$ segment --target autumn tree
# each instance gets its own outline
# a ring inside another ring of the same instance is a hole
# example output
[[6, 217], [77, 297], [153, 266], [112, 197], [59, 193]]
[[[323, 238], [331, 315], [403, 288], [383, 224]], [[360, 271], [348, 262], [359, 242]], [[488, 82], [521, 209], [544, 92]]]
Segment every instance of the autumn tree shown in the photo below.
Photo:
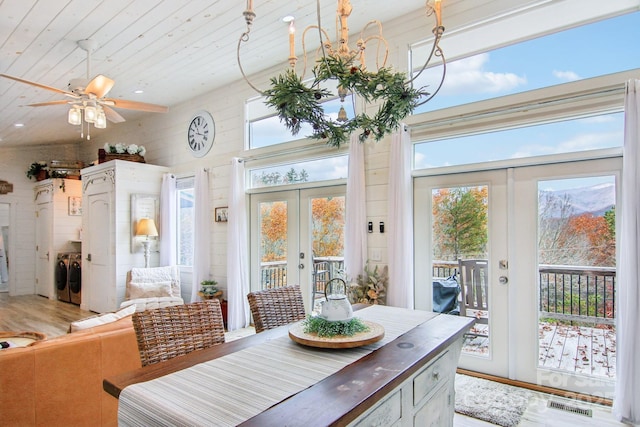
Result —
[[313, 251], [315, 256], [341, 256], [344, 252], [344, 227], [345, 197], [328, 197], [326, 198], [316, 198], [312, 199], [312, 223]]
[[461, 257], [486, 257], [488, 188], [484, 186], [479, 187], [459, 187], [434, 190], [433, 195], [433, 231], [434, 257], [443, 260], [456, 260]]
[[261, 258], [262, 262], [286, 260], [287, 254], [287, 206], [286, 202], [276, 201], [278, 202], [261, 203], [260, 207], [261, 229]]
[[604, 216], [596, 216], [590, 213], [576, 214], [569, 195], [557, 196], [549, 192], [541, 192], [539, 203], [539, 263], [544, 264], [596, 266], [615, 266], [615, 212], [614, 208], [605, 212]]

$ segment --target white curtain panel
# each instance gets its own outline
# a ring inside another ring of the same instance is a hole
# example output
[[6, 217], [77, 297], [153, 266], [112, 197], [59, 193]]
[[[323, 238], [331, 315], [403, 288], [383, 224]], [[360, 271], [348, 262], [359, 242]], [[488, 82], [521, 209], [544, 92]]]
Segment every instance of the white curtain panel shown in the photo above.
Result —
[[626, 84], [625, 107], [624, 152], [623, 163], [622, 187], [619, 244], [617, 328], [617, 358], [615, 395], [612, 413], [620, 420], [636, 424], [640, 423], [640, 290], [639, 282], [640, 276], [640, 213], [638, 197], [640, 193], [640, 152], [639, 148], [640, 140], [640, 80], [631, 80]]
[[176, 178], [173, 174], [165, 173], [162, 179], [160, 201], [160, 228], [159, 232], [160, 236], [160, 266], [172, 266], [176, 264], [176, 194]]
[[244, 165], [237, 158], [233, 158], [229, 197], [229, 213], [227, 227], [227, 287], [228, 313], [227, 326], [230, 331], [248, 326], [250, 321], [250, 312], [246, 296], [249, 292], [248, 255], [248, 238], [245, 187], [245, 176]]
[[387, 305], [406, 308], [414, 308], [413, 277], [413, 203], [411, 169], [411, 147], [410, 134], [403, 123], [400, 128], [392, 134], [392, 140], [389, 165], [388, 227], [389, 269], [389, 283], [387, 291]]
[[350, 141], [346, 198], [345, 242], [344, 259], [345, 275], [348, 280], [355, 281], [358, 275], [363, 274], [367, 256], [366, 207], [364, 153], [364, 144], [359, 142], [358, 137], [355, 133], [351, 135]]
[[211, 212], [209, 201], [209, 183], [208, 170], [200, 168], [196, 171], [194, 184], [195, 202], [194, 225], [194, 254], [191, 297], [191, 303], [200, 300], [198, 293], [201, 281], [206, 280], [210, 280], [210, 251], [211, 239], [210, 230]]

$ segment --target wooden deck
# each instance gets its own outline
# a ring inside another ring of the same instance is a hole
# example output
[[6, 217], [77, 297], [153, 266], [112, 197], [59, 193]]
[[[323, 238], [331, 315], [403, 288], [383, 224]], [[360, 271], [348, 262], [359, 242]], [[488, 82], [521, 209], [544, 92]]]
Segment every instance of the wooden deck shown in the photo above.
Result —
[[[614, 327], [609, 329], [559, 325], [542, 321], [539, 325], [539, 366], [543, 367], [596, 376], [611, 378], [615, 378], [616, 338]], [[466, 340], [462, 351], [468, 354], [487, 355], [489, 350], [489, 338], [482, 336], [468, 336]], [[488, 325], [476, 325], [474, 333], [488, 334]]]

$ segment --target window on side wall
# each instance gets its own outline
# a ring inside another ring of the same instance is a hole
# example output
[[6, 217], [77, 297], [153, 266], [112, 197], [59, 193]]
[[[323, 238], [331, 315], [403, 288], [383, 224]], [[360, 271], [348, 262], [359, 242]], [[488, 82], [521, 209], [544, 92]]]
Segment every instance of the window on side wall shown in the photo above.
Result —
[[177, 265], [191, 267], [193, 264], [194, 240], [194, 215], [195, 211], [194, 184], [194, 177], [187, 177], [185, 178], [177, 178], [176, 183], [177, 211], [177, 222], [176, 226], [177, 234]]

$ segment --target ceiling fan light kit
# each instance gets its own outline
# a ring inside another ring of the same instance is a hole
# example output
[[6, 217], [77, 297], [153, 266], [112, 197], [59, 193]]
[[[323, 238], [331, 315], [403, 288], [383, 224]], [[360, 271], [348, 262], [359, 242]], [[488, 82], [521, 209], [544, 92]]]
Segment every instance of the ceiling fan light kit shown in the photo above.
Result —
[[0, 74], [0, 76], [64, 95], [71, 99], [67, 100], [56, 100], [28, 105], [35, 107], [57, 105], [70, 105], [67, 117], [68, 123], [75, 126], [81, 126], [81, 138], [84, 138], [84, 123], [87, 123], [87, 139], [90, 140], [89, 124], [93, 124], [95, 128], [102, 129], [107, 128], [107, 121], [114, 123], [120, 123], [126, 120], [112, 108], [118, 108], [157, 113], [166, 113], [169, 107], [136, 101], [120, 100], [106, 97], [107, 93], [111, 90], [115, 83], [112, 79], [100, 74], [91, 79], [91, 54], [98, 49], [97, 41], [90, 39], [78, 40], [77, 45], [87, 53], [87, 78], [75, 78], [70, 80], [67, 91], [6, 74]]

